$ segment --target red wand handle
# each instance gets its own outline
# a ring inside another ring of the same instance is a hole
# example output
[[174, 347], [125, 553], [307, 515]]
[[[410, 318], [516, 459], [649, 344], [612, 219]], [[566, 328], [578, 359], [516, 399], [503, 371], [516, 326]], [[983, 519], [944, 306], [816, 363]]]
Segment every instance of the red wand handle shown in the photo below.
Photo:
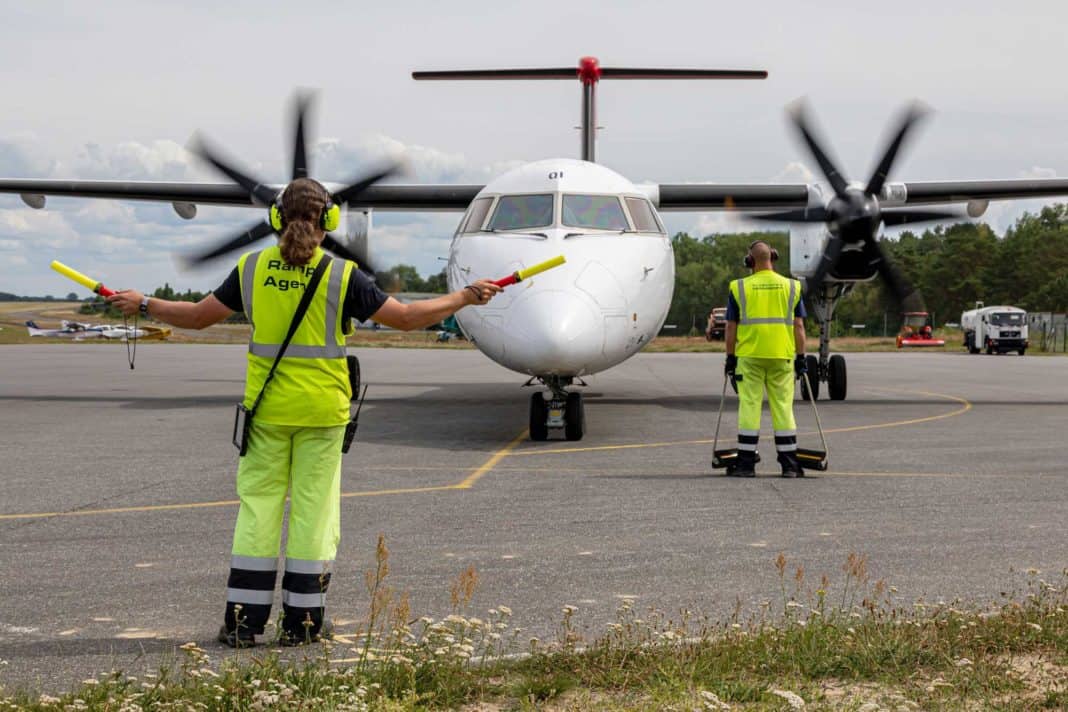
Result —
[[493, 283], [502, 288], [516, 283], [540, 273], [561, 265], [565, 263], [564, 255], [560, 255], [533, 266], [517, 271], [510, 275], [500, 279], [492, 281]]

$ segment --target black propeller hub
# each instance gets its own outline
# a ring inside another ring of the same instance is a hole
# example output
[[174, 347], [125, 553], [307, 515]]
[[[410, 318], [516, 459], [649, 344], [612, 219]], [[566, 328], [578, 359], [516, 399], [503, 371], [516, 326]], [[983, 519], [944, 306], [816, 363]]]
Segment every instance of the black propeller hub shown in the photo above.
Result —
[[824, 251], [812, 274], [806, 277], [806, 289], [809, 295], [821, 297], [823, 286], [828, 279], [851, 281], [868, 279], [878, 274], [887, 282], [900, 304], [909, 306], [909, 310], [922, 310], [922, 298], [889, 260], [878, 240], [879, 229], [884, 225], [891, 226], [964, 217], [957, 214], [943, 211], [882, 208], [878, 200], [897, 155], [910, 130], [923, 113], [918, 106], [909, 107], [875, 170], [864, 188], [850, 185], [815, 136], [809, 124], [803, 103], [797, 102], [789, 112], [793, 124], [835, 194], [823, 208], [812, 207], [780, 213], [755, 215], [759, 219], [790, 222], [824, 223], [829, 234]]

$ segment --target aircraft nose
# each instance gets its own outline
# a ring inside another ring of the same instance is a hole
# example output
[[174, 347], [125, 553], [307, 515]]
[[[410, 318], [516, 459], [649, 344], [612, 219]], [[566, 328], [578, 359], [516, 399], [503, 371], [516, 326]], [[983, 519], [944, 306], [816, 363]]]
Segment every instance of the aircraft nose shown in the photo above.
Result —
[[524, 369], [534, 375], [576, 375], [600, 355], [603, 345], [603, 319], [588, 302], [572, 293], [553, 291], [529, 293], [514, 304], [510, 321], [511, 331], [522, 343], [514, 346], [524, 352]]

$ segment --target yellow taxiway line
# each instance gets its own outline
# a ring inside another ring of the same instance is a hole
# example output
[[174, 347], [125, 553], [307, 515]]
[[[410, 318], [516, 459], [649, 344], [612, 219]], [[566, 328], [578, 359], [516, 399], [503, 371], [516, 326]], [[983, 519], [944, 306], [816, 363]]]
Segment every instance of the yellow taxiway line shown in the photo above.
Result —
[[[527, 438], [528, 431], [524, 430], [458, 483], [446, 485], [350, 492], [342, 493], [341, 498], [370, 497], [469, 489], [485, 475], [494, 469], [503, 459], [513, 457], [562, 454], [712, 444], [712, 439], [686, 440], [569, 448], [515, 450]], [[240, 505], [238, 500], [215, 501], [46, 512], [0, 514], [0, 521], [36, 519], [211, 508]], [[911, 393], [958, 402], [962, 406], [949, 412], [931, 416], [889, 422], [832, 429], [826, 429], [824, 433], [842, 433], [914, 425], [959, 416], [972, 409], [972, 403], [963, 398], [946, 394], [923, 391], [893, 391], [897, 393]], [[950, 473], [851, 473], [831, 472], [831, 476], [916, 476], [921, 477], [956, 476]], [[396, 466], [382, 469], [429, 469], [433, 468]]]
[[[824, 434], [852, 432], [906, 426], [949, 418], [961, 415], [972, 409], [973, 405], [966, 399], [951, 395], [924, 391], [894, 391], [946, 399], [962, 404], [961, 407], [949, 412], [936, 415], [889, 422], [829, 429], [824, 430]], [[684, 446], [689, 445], [705, 445], [714, 443], [714, 439], [696, 439], [694, 440], [670, 441], [570, 448], [541, 449], [533, 448], [508, 453], [509, 457], [540, 455], [569, 454], [573, 453]]]
[[475, 470], [461, 482], [453, 486], [455, 489], [469, 489], [483, 476], [490, 471], [505, 457], [509, 455], [528, 435], [528, 431], [524, 430], [505, 446], [499, 450], [488, 460], [481, 466]]
[[[45, 512], [0, 514], [0, 521], [86, 516], [112, 514], [211, 508], [240, 505], [239, 499], [201, 502], [151, 505]], [[454, 484], [435, 486], [348, 492], [341, 493], [340, 498], [371, 497], [468, 489], [483, 476], [490, 471], [513, 449], [526, 437], [528, 431], [524, 430], [505, 446], [497, 451], [483, 464], [474, 470], [462, 481]]]

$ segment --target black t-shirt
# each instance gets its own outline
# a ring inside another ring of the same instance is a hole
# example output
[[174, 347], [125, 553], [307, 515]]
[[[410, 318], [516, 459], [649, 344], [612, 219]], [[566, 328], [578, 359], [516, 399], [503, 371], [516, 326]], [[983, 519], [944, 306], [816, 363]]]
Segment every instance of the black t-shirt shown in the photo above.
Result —
[[[344, 302], [342, 312], [343, 323], [347, 324], [350, 319], [365, 321], [378, 311], [388, 298], [367, 275], [357, 269], [353, 269], [350, 276], [347, 293]], [[236, 266], [220, 286], [213, 291], [214, 296], [225, 306], [235, 312], [244, 311], [238, 272]]]

